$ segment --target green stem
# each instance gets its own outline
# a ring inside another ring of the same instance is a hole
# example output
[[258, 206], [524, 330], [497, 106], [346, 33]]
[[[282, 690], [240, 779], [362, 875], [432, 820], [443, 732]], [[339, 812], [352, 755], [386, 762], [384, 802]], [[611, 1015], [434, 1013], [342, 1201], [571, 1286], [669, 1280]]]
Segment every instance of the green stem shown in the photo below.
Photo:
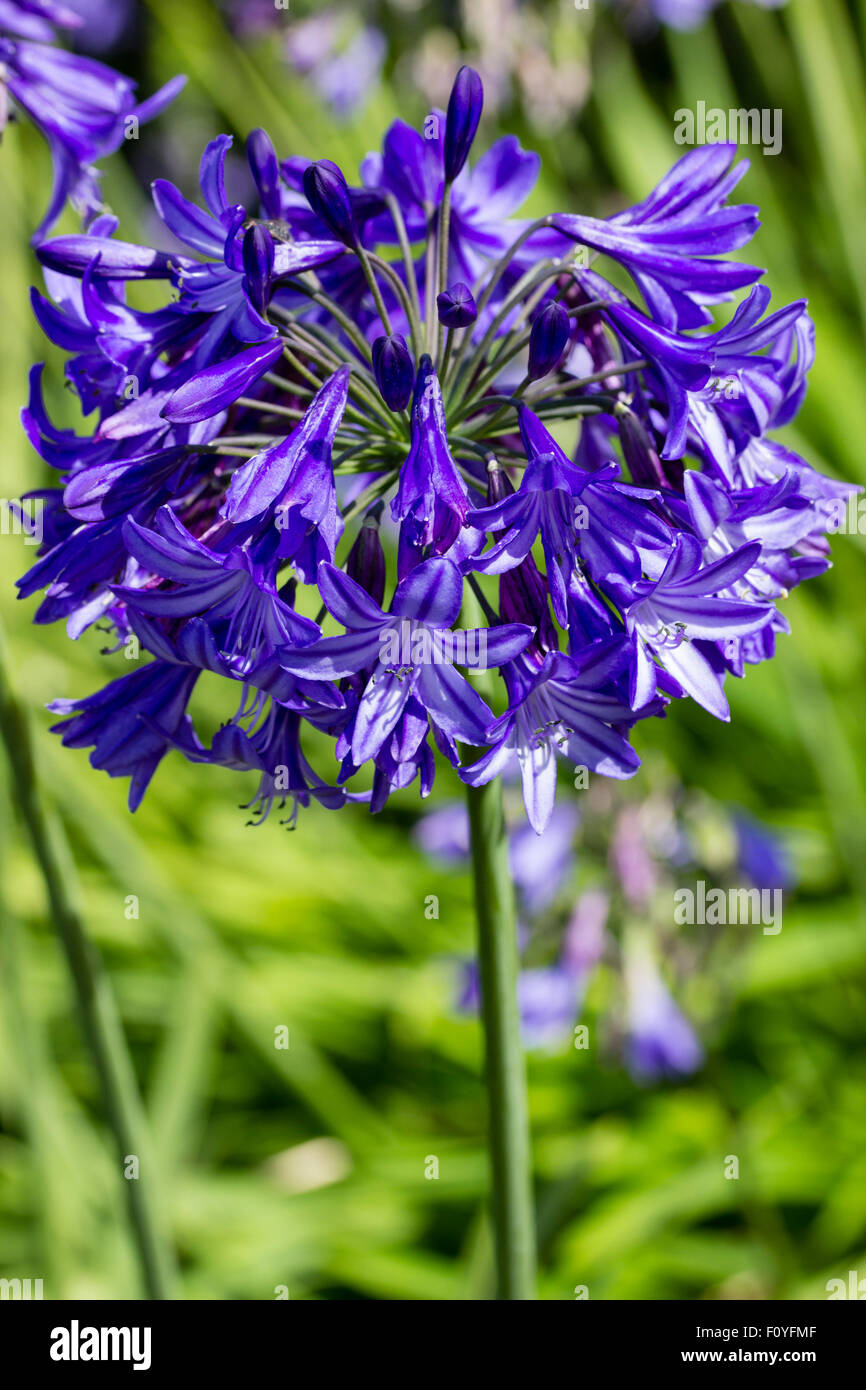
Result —
[[405, 222], [399, 202], [394, 194], [384, 194], [385, 201], [391, 215], [397, 234], [406, 272], [408, 289], [411, 299], [411, 311], [409, 315], [409, 321], [412, 333], [413, 351], [417, 360], [422, 348], [421, 312], [416, 272]]
[[357, 254], [366, 280], [370, 289], [386, 335], [391, 336], [393, 331], [389, 316], [368, 253], [359, 245], [356, 254]]
[[391, 264], [374, 253], [368, 252], [368, 258], [372, 266], [380, 271], [388, 280], [406, 316], [410, 329], [410, 337], [413, 353], [416, 359], [420, 354], [422, 340], [420, 318], [416, 319], [414, 305], [411, 297]]
[[322, 291], [313, 287], [301, 277], [295, 280], [286, 282], [306, 295], [315, 303], [326, 309], [343, 330], [364, 359], [370, 361], [372, 357], [370, 345], [348, 315], [343, 312], [339, 305]]
[[444, 385], [447, 379], [447, 373], [452, 351], [453, 342], [455, 330], [452, 328], [448, 328], [445, 338], [444, 350], [441, 361], [441, 365], [438, 373], [440, 382], [444, 390]]
[[485, 786], [467, 789], [477, 918], [488, 1106], [497, 1299], [530, 1300], [535, 1298], [535, 1235], [525, 1059], [521, 1043], [517, 993], [518, 969], [517, 937], [513, 888], [509, 868], [501, 783], [497, 778]]
[[87, 936], [69, 886], [72, 875], [60, 823], [46, 812], [39, 798], [28, 717], [9, 683], [7, 654], [0, 633], [0, 729], [11, 770], [14, 795], [44, 881], [49, 904], [73, 980], [83, 1028], [99, 1080], [106, 1118], [114, 1138], [121, 1170], [132, 1155], [139, 1159], [139, 1176], [124, 1180], [125, 1194], [146, 1297], [152, 1300], [170, 1299], [174, 1260], [161, 1234], [152, 1192], [152, 1162], [144, 1135], [145, 1121], [136, 1078], [110, 987], [98, 954]]
[[[443, 189], [438, 226], [438, 271], [436, 293], [440, 293], [448, 289], [448, 270], [449, 258], [451, 185], [447, 181]], [[439, 323], [437, 329], [437, 344], [436, 359], [437, 371], [441, 381], [445, 375], [442, 369], [443, 337], [443, 325]]]

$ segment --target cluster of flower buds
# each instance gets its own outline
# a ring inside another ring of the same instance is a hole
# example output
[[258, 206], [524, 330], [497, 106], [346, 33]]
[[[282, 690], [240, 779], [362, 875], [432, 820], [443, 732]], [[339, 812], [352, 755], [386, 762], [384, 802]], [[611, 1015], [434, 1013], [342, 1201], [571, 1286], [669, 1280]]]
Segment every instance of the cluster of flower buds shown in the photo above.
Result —
[[[93, 765], [130, 780], [134, 808], [166, 752], [258, 774], [258, 815], [277, 801], [335, 807], [357, 797], [376, 809], [416, 779], [428, 795], [438, 752], [472, 786], [518, 771], [530, 825], [541, 833], [554, 811], [557, 759], [604, 777], [631, 778], [640, 764], [629, 738], [634, 725], [686, 696], [727, 721], [726, 683], [770, 656], [787, 625], [778, 604], [793, 586], [827, 568], [829, 519], [848, 486], [825, 478], [772, 434], [797, 414], [813, 357], [813, 329], [802, 300], [771, 312], [759, 268], [727, 257], [755, 234], [758, 209], [727, 202], [742, 172], [731, 145], [696, 148], [680, 160], [644, 202], [606, 220], [562, 212], [527, 221], [513, 217], [537, 178], [540, 160], [509, 135], [472, 161], [483, 101], [478, 74], [460, 70], [446, 112], [431, 112], [420, 131], [396, 120], [352, 187], [331, 160], [279, 159], [263, 130], [246, 144], [260, 205], [251, 209], [228, 202], [223, 175], [230, 137], [212, 140], [201, 159], [201, 206], [160, 178], [152, 189], [158, 217], [188, 253], [169, 254], [119, 239], [111, 216], [39, 246], [50, 298], [34, 292], [34, 311], [48, 339], [69, 352], [68, 378], [94, 426], [79, 435], [50, 421], [35, 367], [24, 422], [33, 445], [59, 478], [45, 493], [44, 549], [20, 585], [22, 597], [46, 590], [35, 621], [64, 620], [74, 639], [95, 623], [110, 624], [117, 652], [132, 636], [149, 658], [84, 700], [57, 702], [65, 744], [92, 748]], [[206, 670], [235, 685], [234, 711], [207, 747], [187, 711], [195, 683]], [[145, 279], [165, 285], [164, 306], [144, 311], [126, 302], [126, 282]], [[596, 258], [607, 257], [632, 278], [631, 297], [600, 273]], [[709, 310], [748, 291], [722, 327]], [[323, 734], [331, 738], [337, 765], [322, 766]]]

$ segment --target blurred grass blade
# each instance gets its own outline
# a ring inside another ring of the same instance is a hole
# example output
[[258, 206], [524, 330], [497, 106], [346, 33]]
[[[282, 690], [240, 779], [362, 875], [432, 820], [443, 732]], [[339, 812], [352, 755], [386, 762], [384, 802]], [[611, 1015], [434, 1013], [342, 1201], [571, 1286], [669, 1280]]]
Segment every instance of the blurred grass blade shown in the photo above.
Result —
[[35, 858], [42, 875], [53, 921], [60, 938], [72, 976], [84, 1030], [100, 1082], [106, 1119], [114, 1135], [121, 1172], [130, 1156], [138, 1158], [138, 1178], [125, 1181], [131, 1228], [140, 1260], [143, 1285], [149, 1298], [162, 1300], [171, 1296], [173, 1259], [161, 1232], [153, 1189], [156, 1175], [145, 1133], [145, 1123], [134, 1072], [110, 988], [99, 959], [85, 932], [71, 889], [75, 872], [57, 818], [46, 812], [39, 795], [27, 714], [11, 687], [7, 648], [0, 628], [0, 730], [10, 767], [14, 798], [32, 843]]

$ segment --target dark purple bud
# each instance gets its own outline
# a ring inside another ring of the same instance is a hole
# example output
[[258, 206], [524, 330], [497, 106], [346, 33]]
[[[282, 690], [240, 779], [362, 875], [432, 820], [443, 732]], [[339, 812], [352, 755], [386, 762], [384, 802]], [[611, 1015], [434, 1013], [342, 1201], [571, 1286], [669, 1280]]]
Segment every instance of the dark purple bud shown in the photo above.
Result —
[[[503, 623], [515, 622], [534, 627], [536, 631], [527, 651], [528, 655], [543, 656], [546, 652], [558, 650], [558, 638], [548, 602], [548, 585], [532, 556], [528, 555], [519, 565], [503, 574], [500, 579], [499, 590], [500, 617]], [[488, 505], [494, 505], [512, 495], [515, 490], [507, 473], [496, 460], [491, 460], [487, 468], [488, 480], [487, 497]]]
[[329, 160], [319, 160], [310, 164], [303, 173], [303, 190], [310, 206], [338, 240], [351, 247], [357, 248], [359, 241], [357, 225], [354, 213], [351, 194], [343, 173], [336, 164]]
[[625, 405], [619, 404], [614, 408], [624, 457], [634, 483], [646, 487], [669, 487], [659, 456], [645, 427], [637, 415]]
[[549, 592], [547, 582], [532, 556], [528, 555], [519, 565], [501, 576], [499, 590], [499, 604], [500, 616], [503, 623], [522, 623], [535, 627], [536, 631], [527, 651], [541, 654], [558, 649], [558, 636], [551, 616], [548, 598]]
[[495, 505], [513, 494], [515, 490], [508, 475], [496, 459], [492, 457], [487, 467], [487, 506]]
[[[574, 319], [574, 326], [571, 331], [573, 340], [582, 344], [588, 350], [593, 366], [593, 372], [605, 370], [615, 364], [607, 327], [602, 314], [595, 310], [588, 313], [584, 312]], [[590, 293], [574, 275], [564, 275], [557, 278], [556, 287], [560, 299], [568, 309], [582, 308], [598, 297], [597, 293]], [[615, 390], [620, 384], [611, 377], [608, 383], [610, 389]]]
[[[530, 655], [540, 655], [558, 648], [558, 639], [549, 608], [547, 583], [530, 554], [516, 567], [501, 576], [499, 587], [500, 614], [502, 622], [516, 622], [533, 627], [537, 630], [526, 652]], [[491, 459], [487, 469], [487, 505], [494, 505], [513, 495], [515, 490], [510, 478], [497, 460]]]
[[271, 278], [274, 266], [275, 252], [273, 239], [267, 228], [260, 223], [256, 223], [246, 231], [243, 239], [242, 256], [248, 291], [251, 302], [260, 314], [264, 315], [269, 299]]
[[470, 67], [463, 65], [455, 78], [448, 105], [444, 146], [444, 167], [446, 180], [451, 183], [459, 174], [465, 164], [480, 121], [483, 104], [483, 88], [480, 76]]
[[272, 142], [266, 132], [259, 128], [252, 131], [247, 138], [246, 149], [248, 162], [265, 214], [270, 218], [275, 219], [280, 217], [282, 212], [279, 166]]
[[386, 563], [379, 533], [379, 521], [384, 505], [380, 500], [369, 509], [356, 539], [347, 558], [346, 571], [349, 577], [357, 582], [381, 608], [384, 599], [386, 579]]
[[438, 315], [440, 323], [450, 330], [465, 327], [475, 322], [477, 318], [477, 308], [471, 292], [464, 283], [458, 282], [439, 294], [437, 298]]
[[406, 407], [411, 396], [415, 378], [414, 365], [403, 335], [395, 334], [390, 336], [381, 336], [374, 341], [372, 348], [373, 367], [377, 383], [384, 402], [391, 411], [398, 412]]
[[550, 302], [535, 318], [530, 333], [528, 374], [531, 380], [537, 380], [552, 371], [559, 363], [569, 337], [569, 317], [562, 305], [557, 302]]

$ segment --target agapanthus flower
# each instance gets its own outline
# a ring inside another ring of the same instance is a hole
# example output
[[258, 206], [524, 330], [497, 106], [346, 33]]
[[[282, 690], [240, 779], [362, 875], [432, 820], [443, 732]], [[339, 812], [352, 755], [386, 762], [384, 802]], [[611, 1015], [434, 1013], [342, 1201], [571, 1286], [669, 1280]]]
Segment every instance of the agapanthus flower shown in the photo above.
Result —
[[[690, 151], [640, 205], [604, 221], [570, 210], [527, 221], [514, 216], [538, 176], [539, 160], [509, 136], [475, 157], [483, 95], [477, 74], [461, 69], [446, 112], [431, 112], [418, 131], [398, 120], [355, 181], [329, 159], [280, 158], [261, 129], [246, 144], [258, 203], [230, 204], [223, 175], [229, 137], [211, 140], [201, 160], [201, 204], [158, 179], [153, 200], [179, 251], [163, 252], [119, 238], [114, 220], [101, 216], [82, 235], [51, 238], [39, 248], [48, 293], [33, 298], [45, 334], [69, 354], [68, 378], [93, 426], [82, 434], [51, 423], [35, 368], [24, 422], [33, 445], [59, 477], [41, 496], [45, 513], [44, 545], [20, 592], [46, 591], [36, 621], [64, 619], [73, 638], [98, 621], [112, 630], [115, 650], [133, 634], [152, 663], [68, 710], [67, 741], [94, 748], [94, 764], [132, 778], [134, 804], [166, 751], [259, 774], [262, 813], [278, 796], [335, 807], [365, 796], [374, 812], [415, 781], [426, 797], [442, 755], [470, 785], [517, 774], [533, 833], [556, 822], [557, 763], [568, 765], [558, 804], [573, 807], [575, 774], [626, 779], [639, 769], [635, 727], [684, 697], [727, 720], [731, 686], [774, 651], [789, 590], [826, 568], [834, 511], [851, 487], [825, 478], [772, 434], [797, 414], [815, 349], [804, 300], [772, 310], [758, 268], [727, 258], [754, 234], [758, 210], [729, 202], [741, 175], [732, 146]], [[219, 733], [206, 747], [186, 706], [203, 669], [236, 686]], [[141, 312], [126, 303], [126, 283], [140, 278], [164, 287], [163, 305]], [[631, 275], [630, 295], [603, 275], [605, 255]]]
[[[523, 1038], [526, 1046], [562, 1049], [589, 1045], [607, 1059], [618, 1058], [638, 1085], [658, 1085], [685, 1080], [703, 1064], [704, 1053], [697, 1020], [687, 1013], [688, 983], [699, 967], [689, 926], [677, 926], [678, 938], [665, 923], [665, 912], [678, 897], [679, 886], [694, 877], [715, 882], [745, 881], [766, 889], [790, 888], [793, 866], [777, 833], [745, 812], [689, 790], [656, 759], [651, 779], [589, 789], [581, 816], [570, 801], [560, 800], [546, 829], [540, 835], [510, 813], [518, 793], [514, 779], [506, 779], [504, 802], [509, 823], [508, 846], [510, 871], [515, 884], [520, 968], [518, 998]], [[421, 815], [413, 828], [413, 842], [441, 871], [467, 872], [470, 864], [470, 829], [467, 808], [449, 801]], [[455, 1010], [461, 1015], [478, 1014], [481, 993], [477, 961], [461, 957], [456, 964]], [[701, 954], [703, 974], [724, 979], [724, 968], [713, 970], [715, 961], [738, 949], [735, 939], [723, 931], [708, 938]], [[704, 991], [705, 1019], [707, 1023], [723, 1000]], [[576, 1025], [588, 1023], [587, 1037]]]
[[57, 45], [56, 28], [74, 31], [83, 25], [83, 16], [63, 0], [4, 0], [0, 8], [0, 134], [7, 118], [7, 94], [44, 134], [52, 154], [54, 181], [49, 205], [33, 239], [38, 243], [56, 222], [68, 199], [88, 222], [102, 206], [96, 162], [117, 150], [125, 139], [137, 132], [139, 125], [153, 118], [171, 101], [183, 85], [184, 78], [175, 78], [142, 104], [135, 101], [135, 83], [95, 59], [72, 53]]
[[[645, 0], [653, 15], [662, 23], [677, 29], [689, 30], [697, 27], [705, 21], [721, 0]], [[786, 3], [786, 0], [749, 0], [764, 9], [777, 8]]]
[[72, 34], [76, 48], [92, 53], [106, 53], [128, 39], [135, 20], [135, 0], [63, 0], [65, 8], [72, 11], [81, 21]]
[[637, 1081], [649, 1083], [665, 1078], [688, 1075], [698, 1069], [703, 1060], [703, 1049], [691, 1024], [675, 1002], [664, 981], [651, 951], [645, 942], [632, 940], [627, 945], [625, 971], [627, 998], [627, 1053], [629, 1068]]
[[[340, 119], [347, 119], [360, 108], [380, 77], [387, 50], [385, 33], [373, 25], [359, 25], [355, 14], [348, 15], [328, 7], [323, 12], [295, 22], [288, 30], [285, 40], [285, 54], [291, 68], [309, 79], [317, 92]], [[272, 18], [274, 14], [273, 2], [268, 0]]]
[[770, 827], [741, 811], [736, 811], [733, 818], [737, 841], [737, 858], [738, 866], [753, 885], [762, 889], [788, 890], [795, 885], [795, 876], [790, 855], [783, 839]]

